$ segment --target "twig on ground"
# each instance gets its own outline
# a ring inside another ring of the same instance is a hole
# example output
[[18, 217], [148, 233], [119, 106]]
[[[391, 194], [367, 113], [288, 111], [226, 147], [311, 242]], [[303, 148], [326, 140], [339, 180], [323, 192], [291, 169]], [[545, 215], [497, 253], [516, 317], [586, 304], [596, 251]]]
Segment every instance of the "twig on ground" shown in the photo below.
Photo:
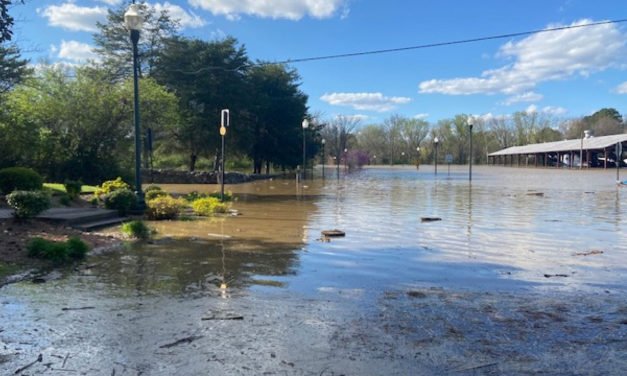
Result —
[[183, 338], [167, 344], [161, 346], [158, 348], [170, 348], [185, 343], [190, 343], [198, 339], [203, 338], [203, 336], [188, 336], [190, 337]]
[[209, 317], [205, 317], [201, 318], [202, 321], [213, 320], [242, 320], [245, 318], [242, 316], [230, 316], [220, 317], [213, 316]]
[[94, 309], [97, 307], [91, 306], [88, 306], [84, 307], [66, 307], [62, 308], [62, 311], [82, 310]]
[[38, 362], [42, 362], [43, 360], [43, 355], [41, 354], [39, 354], [38, 358], [34, 361], [22, 367], [15, 371], [15, 375], [19, 374], [25, 370], [29, 368]]

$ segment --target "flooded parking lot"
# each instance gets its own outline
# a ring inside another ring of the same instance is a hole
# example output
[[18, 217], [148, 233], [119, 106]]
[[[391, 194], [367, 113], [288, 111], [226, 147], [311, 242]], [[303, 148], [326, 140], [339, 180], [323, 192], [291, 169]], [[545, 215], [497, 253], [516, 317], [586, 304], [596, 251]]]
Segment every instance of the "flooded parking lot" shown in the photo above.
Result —
[[[327, 170], [327, 179], [309, 180], [298, 186], [293, 180], [274, 180], [227, 187], [237, 197], [232, 206], [241, 215], [191, 221], [150, 223], [159, 233], [151, 243], [127, 244], [120, 250], [92, 255], [77, 270], [65, 270], [45, 284], [19, 283], [0, 288], [0, 369], [9, 375], [32, 363], [22, 374], [170, 375], [225, 374], [257, 375], [506, 374], [623, 374], [627, 368], [627, 238], [625, 234], [627, 189], [615, 186], [614, 171], [580, 171], [486, 167], [476, 168], [471, 185], [465, 168], [441, 169], [437, 178], [429, 166], [414, 168], [369, 168], [337, 178]], [[215, 186], [172, 186], [163, 186], [168, 192], [215, 191]], [[342, 229], [347, 237], [322, 239], [321, 230]]]

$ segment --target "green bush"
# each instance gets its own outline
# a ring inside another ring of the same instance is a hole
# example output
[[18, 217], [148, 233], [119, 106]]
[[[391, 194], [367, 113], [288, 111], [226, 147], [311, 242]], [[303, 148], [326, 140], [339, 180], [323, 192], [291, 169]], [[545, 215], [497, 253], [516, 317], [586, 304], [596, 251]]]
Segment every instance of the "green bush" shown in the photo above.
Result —
[[146, 191], [144, 191], [144, 197], [146, 198], [146, 202], [154, 199], [158, 197], [168, 196], [168, 192], [167, 192], [156, 186], [151, 186], [150, 189], [146, 189]]
[[151, 231], [142, 220], [135, 220], [133, 221], [123, 223], [122, 227], [121, 229], [123, 233], [132, 238], [143, 239], [149, 239]]
[[148, 186], [144, 189], [144, 192], [155, 191], [163, 191], [161, 187], [157, 185], [152, 184]]
[[176, 199], [170, 196], [162, 196], [153, 199], [147, 202], [147, 214], [149, 218], [157, 220], [169, 219], [173, 219], [177, 217], [185, 205], [183, 201], [179, 199]]
[[71, 237], [65, 242], [51, 241], [40, 237], [36, 237], [31, 239], [27, 246], [28, 253], [29, 257], [40, 258], [50, 260], [56, 263], [64, 263], [73, 260], [83, 259], [89, 249], [87, 244], [77, 237]]
[[67, 180], [64, 182], [64, 186], [67, 194], [71, 200], [76, 200], [80, 195], [83, 183], [81, 181]]
[[101, 186], [97, 187], [95, 193], [95, 197], [99, 197], [103, 195], [107, 195], [115, 191], [125, 189], [131, 191], [130, 185], [124, 182], [120, 176], [114, 180], [107, 181], [103, 182]]
[[41, 190], [43, 185], [43, 178], [36, 172], [30, 168], [16, 167], [11, 167], [0, 170], [0, 193], [8, 194], [16, 190], [28, 191]]
[[[200, 193], [196, 191], [193, 191], [183, 196], [185, 200], [189, 202], [193, 202], [199, 199], [205, 198], [212, 197], [219, 199], [220, 199], [220, 194], [219, 192], [209, 193]], [[225, 192], [224, 195], [224, 202], [231, 201], [233, 197], [231, 192]]]
[[12, 193], [6, 196], [7, 202], [12, 209], [14, 209], [14, 216], [19, 219], [26, 219], [34, 217], [50, 207], [50, 198], [47, 193], [40, 191], [13, 191]]
[[105, 208], [114, 210], [118, 211], [120, 215], [125, 215], [131, 208], [135, 206], [137, 202], [137, 198], [134, 192], [129, 189], [124, 188], [122, 189], [118, 189], [111, 192], [104, 196], [104, 202]]
[[68, 194], [63, 194], [59, 196], [59, 203], [65, 206], [70, 206], [72, 200]]
[[192, 204], [192, 208], [195, 214], [203, 216], [209, 216], [213, 214], [220, 213], [226, 213], [228, 210], [228, 205], [224, 203], [220, 202], [220, 200], [214, 197], [207, 197], [196, 200]]

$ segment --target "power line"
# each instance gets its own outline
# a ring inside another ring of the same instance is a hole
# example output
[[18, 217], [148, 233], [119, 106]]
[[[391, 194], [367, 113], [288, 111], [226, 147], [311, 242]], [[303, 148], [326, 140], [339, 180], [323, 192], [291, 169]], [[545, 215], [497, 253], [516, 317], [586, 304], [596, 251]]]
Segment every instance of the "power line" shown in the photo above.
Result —
[[422, 49], [445, 46], [478, 42], [492, 40], [510, 38], [550, 32], [573, 29], [590, 27], [603, 25], [625, 23], [627, 19], [619, 19], [578, 25], [574, 25], [527, 31], [474, 38], [452, 41], [426, 44], [396, 48], [384, 49], [340, 54], [291, 59], [282, 61], [251, 64], [254, 65], [289, 64], [313, 61], [327, 60], [362, 56], [398, 52], [411, 50]]

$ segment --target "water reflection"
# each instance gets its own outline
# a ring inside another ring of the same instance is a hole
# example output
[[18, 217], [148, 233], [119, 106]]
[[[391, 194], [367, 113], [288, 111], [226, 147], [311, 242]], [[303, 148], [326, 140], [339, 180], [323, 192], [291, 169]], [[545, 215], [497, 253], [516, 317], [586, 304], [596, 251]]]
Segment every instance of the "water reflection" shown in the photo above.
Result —
[[[564, 171], [478, 167], [472, 183], [468, 182], [466, 168], [452, 166], [450, 176], [437, 178], [429, 171], [406, 168], [371, 168], [345, 175], [343, 179], [309, 180], [298, 184], [293, 180], [262, 181], [228, 187], [236, 198], [232, 206], [242, 215], [187, 222], [153, 222], [162, 239], [153, 244], [133, 246], [126, 255], [106, 264], [113, 269], [102, 273], [117, 278], [114, 283], [132, 287], [141, 292], [157, 290], [175, 293], [205, 290], [223, 284], [235, 288], [251, 286], [289, 286], [312, 290], [329, 287], [361, 287], [373, 284], [384, 286], [420, 283], [498, 285], [504, 282], [535, 285], [556, 284], [574, 288], [589, 286], [624, 286], [627, 278], [622, 261], [626, 255], [626, 235], [620, 230], [625, 224], [620, 202], [627, 192], [616, 188], [610, 175], [602, 171]], [[193, 190], [211, 192], [216, 187], [171, 185], [163, 188], [172, 192], [185, 193]], [[321, 241], [320, 231], [334, 228], [345, 230], [346, 238]], [[421, 223], [421, 216], [442, 217], [440, 222]], [[568, 275], [560, 279], [545, 278], [547, 274]]]

